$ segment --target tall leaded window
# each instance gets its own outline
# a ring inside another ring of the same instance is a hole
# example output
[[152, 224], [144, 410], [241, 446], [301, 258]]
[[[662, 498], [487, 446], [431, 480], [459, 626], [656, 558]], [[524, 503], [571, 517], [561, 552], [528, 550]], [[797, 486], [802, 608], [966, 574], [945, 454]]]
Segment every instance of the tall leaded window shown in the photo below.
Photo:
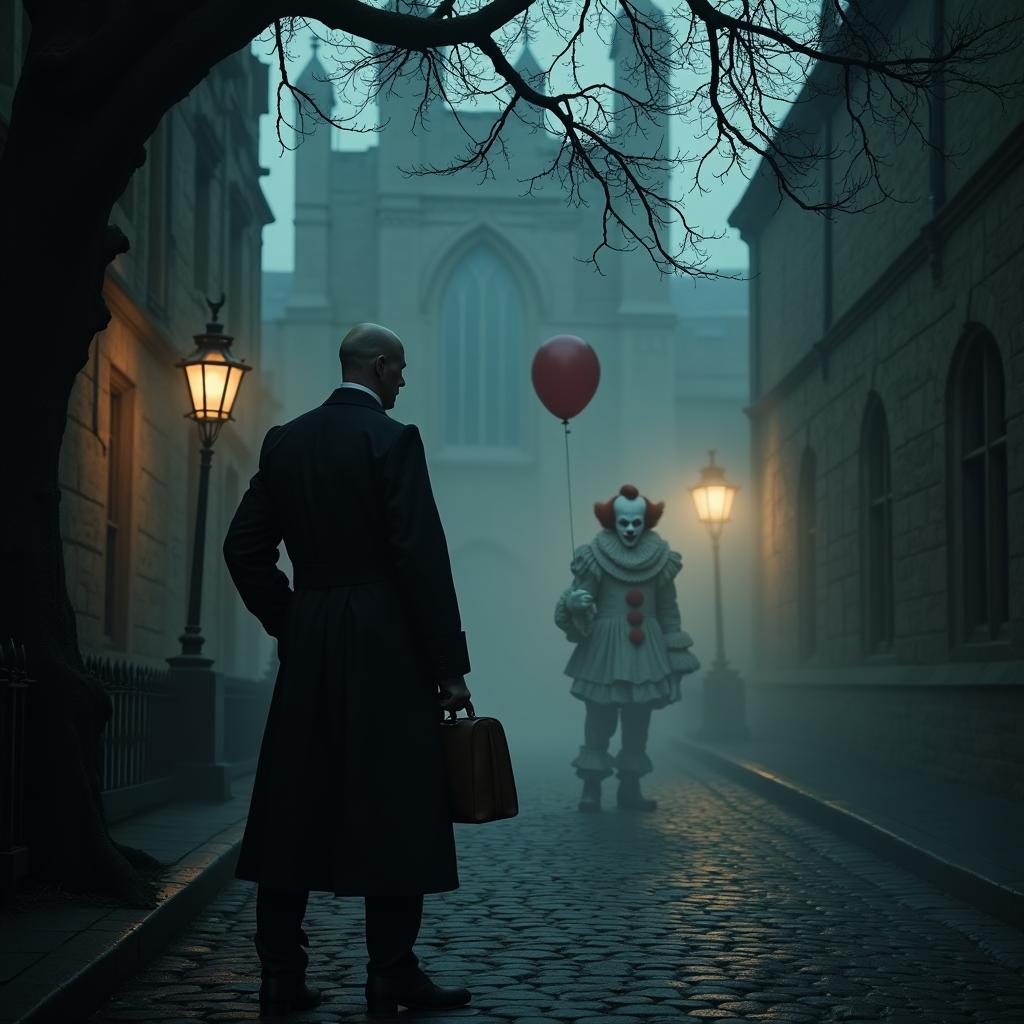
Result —
[[798, 653], [801, 659], [809, 659], [816, 652], [817, 623], [816, 543], [817, 539], [816, 459], [814, 451], [809, 448], [804, 451], [801, 463], [797, 500]]
[[446, 446], [470, 448], [507, 449], [520, 446], [521, 359], [524, 321], [522, 297], [509, 270], [490, 248], [480, 245], [472, 249], [456, 267], [442, 301], [441, 320], [444, 384], [444, 437]]
[[1003, 640], [1008, 617], [1008, 523], [1005, 385], [1001, 356], [992, 335], [980, 329], [962, 343], [952, 365], [949, 392], [952, 503], [953, 613], [959, 642]]
[[885, 410], [877, 394], [869, 397], [863, 420], [860, 451], [861, 459], [863, 638], [865, 654], [885, 653], [891, 649], [894, 631], [894, 602], [892, 536], [892, 489], [890, 444]]

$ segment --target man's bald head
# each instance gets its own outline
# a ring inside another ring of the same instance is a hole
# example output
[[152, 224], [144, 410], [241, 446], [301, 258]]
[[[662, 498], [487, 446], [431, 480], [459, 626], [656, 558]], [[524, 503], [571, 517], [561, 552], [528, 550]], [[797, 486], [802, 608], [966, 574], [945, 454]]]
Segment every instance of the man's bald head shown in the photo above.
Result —
[[341, 342], [339, 353], [343, 382], [359, 384], [370, 389], [380, 397], [383, 408], [387, 410], [393, 408], [399, 391], [405, 384], [403, 372], [406, 366], [404, 348], [399, 338], [391, 330], [375, 324], [363, 323], [352, 328]]
[[339, 351], [343, 380], [349, 380], [371, 371], [374, 361], [381, 356], [390, 361], [395, 359], [404, 360], [404, 351], [401, 341], [392, 331], [379, 325], [368, 323], [363, 323], [355, 326], [346, 334], [341, 343]]

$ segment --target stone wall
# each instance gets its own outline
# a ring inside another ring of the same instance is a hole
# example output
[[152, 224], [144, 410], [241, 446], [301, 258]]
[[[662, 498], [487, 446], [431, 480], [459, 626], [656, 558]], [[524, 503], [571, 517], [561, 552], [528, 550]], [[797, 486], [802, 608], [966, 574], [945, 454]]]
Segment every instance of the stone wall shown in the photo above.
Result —
[[[750, 687], [751, 728], [783, 739], [833, 745], [1020, 796], [1024, 691], [1024, 292], [1024, 99], [1018, 96], [1002, 106], [976, 90], [950, 98], [946, 111], [945, 203], [931, 200], [935, 172], [927, 148], [910, 136], [897, 145], [878, 132], [879, 151], [891, 157], [885, 178], [901, 200], [852, 217], [837, 217], [825, 233], [818, 218], [785, 204], [777, 212], [753, 186], [736, 213], [756, 259], [752, 363], [756, 367], [752, 410], [754, 475], [757, 485], [758, 669]], [[956, 634], [951, 566], [961, 550], [951, 527], [947, 387], [957, 345], [978, 325], [995, 337], [1005, 377], [1008, 471], [1010, 607], [1007, 641], [996, 645], [962, 645]], [[886, 414], [891, 452], [894, 639], [885, 655], [865, 652], [860, 430], [871, 393], [878, 395]], [[816, 650], [804, 661], [799, 652], [797, 499], [801, 461], [808, 448], [816, 455]], [[1024, 56], [1018, 48], [987, 69], [997, 79], [1024, 74]], [[797, 285], [791, 319], [780, 298], [794, 288], [794, 271], [778, 260], [788, 250], [809, 278]], [[903, 9], [902, 28], [910, 33], [928, 5], [911, 2]], [[832, 317], [821, 319], [813, 296], [831, 295]], [[1016, 5], [1002, 2], [985, 9], [987, 18], [1012, 14]], [[962, 5], [946, 5], [949, 19]]]
[[879, 671], [875, 668], [844, 670], [830, 675], [828, 682], [817, 672], [765, 673], [753, 678], [747, 688], [747, 720], [752, 735], [784, 745], [796, 744], [832, 754], [838, 762], [851, 756], [881, 764], [894, 773], [925, 774], [994, 795], [1024, 799], [1024, 698], [1024, 675], [1017, 670], [1001, 674], [978, 667], [937, 677], [931, 668], [916, 674]]
[[[257, 153], [258, 115], [265, 109], [266, 72], [257, 59], [242, 51], [215, 68], [204, 84], [166, 116], [159, 130], [165, 147], [166, 188], [160, 191], [155, 169], [160, 143], [150, 141], [150, 156], [111, 215], [133, 246], [111, 266], [104, 292], [113, 320], [94, 340], [90, 359], [75, 381], [61, 456], [62, 526], [67, 580], [83, 651], [159, 664], [179, 651], [178, 637], [184, 627], [194, 531], [199, 453], [198, 429], [184, 416], [188, 403], [182, 371], [174, 365], [194, 348], [193, 338], [210, 318], [203, 292], [215, 298], [234, 284], [222, 314], [227, 333], [235, 335], [234, 353], [255, 368], [244, 380], [233, 422], [222, 430], [213, 459], [203, 585], [203, 654], [216, 659], [218, 669], [240, 676], [262, 676], [272, 648], [256, 622], [245, 612], [225, 570], [219, 547], [241, 490], [255, 470], [259, 443], [275, 408], [261, 374], [259, 324], [261, 228], [270, 218], [259, 184]], [[112, 379], [127, 387], [127, 513], [121, 526], [127, 537], [118, 560], [125, 621], [114, 637], [104, 630], [111, 390]], [[223, 140], [211, 187], [208, 282], [200, 283], [196, 271], [196, 164], [201, 146], [217, 146]], [[151, 216], [154, 205], [165, 203], [170, 216], [161, 230]]]
[[[947, 274], [935, 281], [927, 261], [914, 268], [888, 296], [852, 326], [823, 366], [809, 371], [793, 389], [758, 415], [763, 482], [760, 555], [765, 575], [762, 594], [764, 663], [773, 667], [794, 663], [797, 479], [803, 450], [810, 446], [818, 457], [818, 551], [819, 661], [835, 666], [861, 661], [859, 438], [865, 405], [872, 390], [880, 396], [888, 419], [892, 459], [896, 661], [935, 662], [949, 657], [946, 389], [953, 353], [969, 322], [983, 325], [999, 345], [1006, 377], [1010, 515], [1011, 604], [1015, 656], [1024, 656], [1021, 635], [1024, 601], [1019, 584], [1024, 544], [1022, 493], [1024, 486], [1024, 402], [1022, 388], [1024, 302], [1018, 284], [1024, 274], [1024, 250], [1019, 241], [1024, 220], [1024, 175], [1006, 178], [948, 238], [942, 255]], [[973, 259], [980, 232], [984, 232], [981, 261]], [[1019, 229], [1007, 227], [1011, 215]]]

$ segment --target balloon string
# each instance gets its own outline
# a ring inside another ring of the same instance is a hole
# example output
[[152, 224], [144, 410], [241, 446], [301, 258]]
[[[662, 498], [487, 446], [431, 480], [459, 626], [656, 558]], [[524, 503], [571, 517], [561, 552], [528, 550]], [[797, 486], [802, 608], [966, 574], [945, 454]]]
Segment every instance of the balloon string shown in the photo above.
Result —
[[569, 448], [569, 436], [570, 432], [568, 419], [563, 419], [563, 423], [565, 435], [566, 471], [568, 502], [569, 528], [570, 532], [571, 552], [570, 563], [575, 556], [576, 545], [574, 540], [572, 493]]

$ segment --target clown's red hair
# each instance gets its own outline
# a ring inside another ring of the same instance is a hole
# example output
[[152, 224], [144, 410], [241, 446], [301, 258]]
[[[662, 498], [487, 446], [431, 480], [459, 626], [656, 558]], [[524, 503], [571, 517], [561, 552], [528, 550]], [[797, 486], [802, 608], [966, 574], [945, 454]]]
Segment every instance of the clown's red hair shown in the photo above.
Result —
[[[617, 495], [612, 496], [607, 502], [595, 502], [594, 507], [594, 512], [601, 526], [612, 531], [615, 527], [614, 501], [619, 495], [633, 501], [641, 495], [637, 487], [631, 484], [625, 484], [620, 489]], [[648, 498], [644, 497], [645, 505], [645, 529], [654, 529], [664, 512], [665, 502], [653, 503]]]

